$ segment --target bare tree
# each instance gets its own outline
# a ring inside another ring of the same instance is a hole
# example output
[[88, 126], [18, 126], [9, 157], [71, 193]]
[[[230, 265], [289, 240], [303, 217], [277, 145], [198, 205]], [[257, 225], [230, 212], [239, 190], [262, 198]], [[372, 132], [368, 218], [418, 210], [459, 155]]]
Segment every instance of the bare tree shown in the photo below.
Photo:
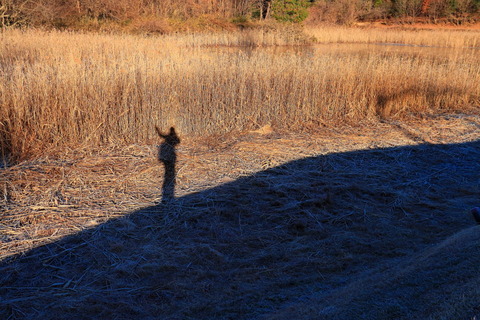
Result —
[[0, 28], [13, 27], [21, 25], [26, 23], [26, 18], [24, 14], [23, 14], [25, 7], [29, 4], [30, 0], [21, 1], [7, 0], [0, 0]]
[[432, 1], [433, 0], [423, 0], [421, 8], [421, 12], [422, 14], [426, 14], [427, 13]]
[[270, 16], [272, 0], [260, 0], [261, 10], [260, 9], [261, 17], [262, 19], [266, 19]]
[[234, 15], [241, 16], [246, 16], [250, 14], [255, 6], [255, 1], [249, 0], [232, 0], [232, 6]]

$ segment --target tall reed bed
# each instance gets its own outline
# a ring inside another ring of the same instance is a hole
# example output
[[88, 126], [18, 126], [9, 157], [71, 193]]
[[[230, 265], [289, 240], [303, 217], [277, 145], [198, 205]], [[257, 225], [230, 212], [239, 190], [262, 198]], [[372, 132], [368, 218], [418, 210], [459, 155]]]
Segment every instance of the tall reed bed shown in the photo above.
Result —
[[162, 37], [123, 36], [30, 31], [8, 31], [0, 34], [0, 145], [4, 158], [7, 154], [16, 159], [30, 158], [57, 148], [96, 147], [111, 143], [124, 144], [148, 142], [154, 138], [154, 125], [164, 127], [175, 126], [181, 135], [204, 135], [246, 130], [270, 123], [280, 129], [299, 129], [305, 126], [328, 125], [436, 112], [474, 110], [480, 106], [480, 63], [477, 51], [456, 49], [446, 52], [407, 52], [379, 46], [355, 47], [347, 45], [326, 46], [246, 48], [211, 48], [211, 34], [192, 41], [190, 47], [184, 39], [188, 36]]
[[319, 44], [341, 43], [346, 44], [360, 43], [365, 44], [379, 44], [383, 43], [427, 47], [452, 48], [473, 48], [480, 49], [480, 30], [440, 29], [432, 30], [392, 28], [357, 28], [338, 26], [305, 27], [303, 29], [296, 25], [266, 24], [263, 27], [260, 23], [256, 29], [247, 29], [242, 32], [225, 32], [205, 33], [200, 35], [192, 33], [169, 35], [165, 37], [169, 42], [184, 46], [265, 46]]
[[306, 29], [306, 33], [318, 43], [369, 43], [373, 44], [382, 43], [400, 44], [416, 46], [444, 47], [449, 48], [473, 48], [480, 49], [480, 30], [439, 29], [435, 30], [409, 29], [393, 28], [389, 29], [373, 28], [356, 28], [336, 26], [334, 27], [322, 26], [324, 27], [314, 27]]

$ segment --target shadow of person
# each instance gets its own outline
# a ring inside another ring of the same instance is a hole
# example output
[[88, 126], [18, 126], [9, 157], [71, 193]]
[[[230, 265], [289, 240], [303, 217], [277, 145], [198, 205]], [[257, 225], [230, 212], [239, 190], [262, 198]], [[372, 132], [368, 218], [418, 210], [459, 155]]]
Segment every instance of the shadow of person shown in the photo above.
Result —
[[163, 163], [165, 169], [163, 185], [162, 186], [162, 198], [161, 202], [163, 204], [172, 202], [175, 198], [174, 194], [176, 181], [176, 174], [175, 170], [176, 160], [176, 152], [175, 148], [180, 142], [179, 138], [175, 131], [175, 127], [171, 127], [168, 134], [163, 134], [157, 126], [155, 128], [159, 136], [164, 139], [164, 142], [159, 146], [158, 151], [158, 157], [159, 161]]
[[[192, 319], [205, 320], [226, 318], [242, 320], [261, 319], [349, 319], [354, 312], [364, 319], [384, 319], [393, 318], [405, 320], [442, 318], [441, 312], [450, 307], [447, 303], [431, 318], [430, 313], [440, 305], [430, 297], [441, 297], [447, 289], [461, 297], [467, 286], [476, 287], [478, 278], [472, 277], [480, 263], [479, 235], [465, 210], [478, 204], [480, 173], [480, 141], [458, 144], [423, 144], [327, 153], [299, 159], [175, 198], [182, 205], [142, 207], [138, 210], [89, 228], [85, 225], [79, 232], [25, 252], [21, 248], [40, 244], [0, 232], [0, 315], [0, 319], [45, 319], [49, 320], [94, 319]], [[466, 305], [478, 305], [478, 295], [472, 293], [463, 300]], [[37, 238], [51, 229], [38, 224]], [[471, 319], [468, 309], [455, 319]], [[419, 293], [428, 293], [424, 299], [416, 299]], [[393, 306], [396, 313], [384, 311]], [[8, 256], [7, 252], [17, 252], [17, 256]]]

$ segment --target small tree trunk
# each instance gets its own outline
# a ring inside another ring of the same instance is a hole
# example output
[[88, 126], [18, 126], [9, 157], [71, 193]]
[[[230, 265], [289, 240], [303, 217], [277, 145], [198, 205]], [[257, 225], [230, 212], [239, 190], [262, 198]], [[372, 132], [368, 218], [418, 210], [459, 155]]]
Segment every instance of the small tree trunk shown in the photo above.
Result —
[[262, 0], [261, 5], [262, 5], [261, 10], [261, 17], [262, 19], [266, 19], [269, 17], [271, 9], [271, 1], [273, 0]]

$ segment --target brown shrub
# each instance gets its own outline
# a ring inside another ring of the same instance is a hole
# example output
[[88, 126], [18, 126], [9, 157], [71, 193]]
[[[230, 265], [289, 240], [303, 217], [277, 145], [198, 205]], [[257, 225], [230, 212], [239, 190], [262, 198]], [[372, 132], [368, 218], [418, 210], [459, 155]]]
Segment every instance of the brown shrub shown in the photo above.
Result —
[[166, 19], [153, 16], [154, 17], [141, 17], [135, 20], [129, 27], [133, 32], [145, 33], [150, 34], [165, 34], [172, 33], [173, 29]]

